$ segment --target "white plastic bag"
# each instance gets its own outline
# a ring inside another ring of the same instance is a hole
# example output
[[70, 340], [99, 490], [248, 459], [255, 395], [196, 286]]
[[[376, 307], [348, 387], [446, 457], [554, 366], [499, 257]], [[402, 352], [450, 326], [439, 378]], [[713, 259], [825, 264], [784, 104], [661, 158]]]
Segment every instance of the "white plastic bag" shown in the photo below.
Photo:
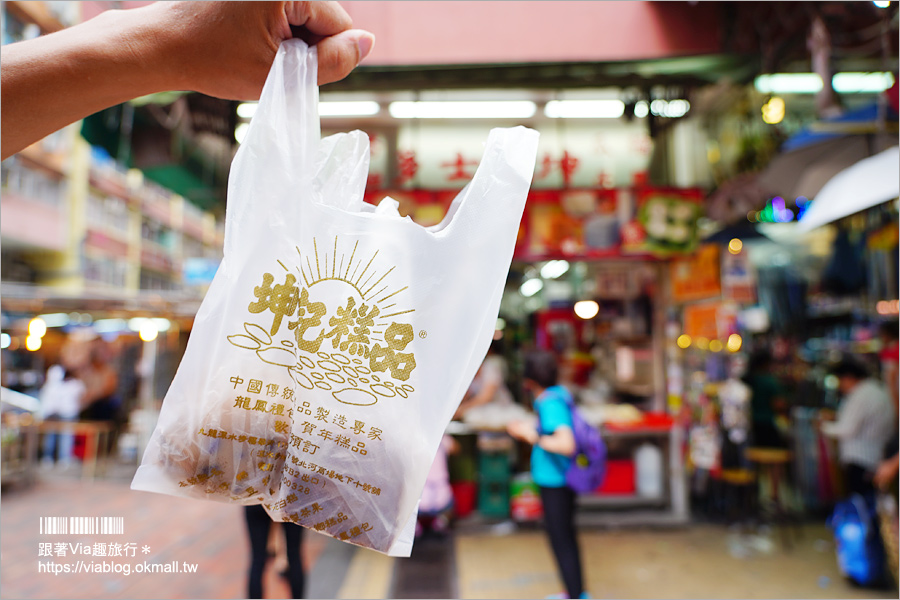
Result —
[[387, 199], [376, 208], [362, 202], [368, 167], [368, 137], [357, 131], [320, 140], [317, 110], [316, 51], [298, 40], [289, 40], [279, 49], [245, 140], [234, 159], [229, 185], [224, 259], [196, 317], [187, 350], [163, 404], [159, 420], [131, 488], [243, 504], [263, 504], [274, 520], [291, 521], [343, 540], [396, 556], [410, 555], [416, 506], [443, 432], [490, 343], [535, 160], [538, 133], [521, 127], [491, 131], [482, 161], [472, 182], [461, 192], [442, 223], [427, 229], [397, 214], [395, 201]]

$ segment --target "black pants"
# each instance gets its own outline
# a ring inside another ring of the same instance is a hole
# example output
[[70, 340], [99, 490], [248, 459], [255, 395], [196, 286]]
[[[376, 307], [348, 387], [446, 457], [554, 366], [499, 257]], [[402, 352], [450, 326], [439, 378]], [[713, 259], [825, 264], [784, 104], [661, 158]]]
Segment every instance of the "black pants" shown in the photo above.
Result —
[[847, 463], [843, 465], [844, 482], [847, 494], [850, 495], [855, 493], [867, 497], [874, 494], [875, 490], [872, 480], [872, 474], [866, 468], [854, 463]]
[[579, 598], [583, 592], [582, 569], [574, 522], [575, 510], [575, 493], [569, 487], [551, 488], [540, 487], [540, 494], [543, 506], [545, 526], [554, 555], [569, 598]]
[[[248, 598], [257, 599], [263, 598], [262, 584], [264, 570], [268, 557], [267, 545], [270, 527], [273, 521], [261, 505], [245, 506], [245, 514], [251, 549], [251, 562], [248, 585]], [[281, 523], [285, 534], [286, 550], [288, 565], [288, 577], [292, 598], [304, 598], [304, 577], [302, 561], [300, 551], [302, 527], [291, 523]]]

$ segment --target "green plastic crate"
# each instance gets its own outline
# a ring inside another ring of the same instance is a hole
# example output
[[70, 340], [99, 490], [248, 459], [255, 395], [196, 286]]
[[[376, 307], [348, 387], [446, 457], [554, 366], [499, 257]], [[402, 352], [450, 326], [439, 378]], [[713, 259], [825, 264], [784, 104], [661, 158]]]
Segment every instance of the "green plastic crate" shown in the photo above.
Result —
[[482, 516], [489, 518], [503, 519], [508, 517], [510, 512], [509, 481], [482, 481], [479, 486], [478, 500], [478, 509]]
[[505, 452], [501, 453], [491, 453], [481, 452], [479, 455], [478, 470], [479, 468], [479, 481], [503, 482], [507, 484], [511, 476], [511, 467], [509, 454]]

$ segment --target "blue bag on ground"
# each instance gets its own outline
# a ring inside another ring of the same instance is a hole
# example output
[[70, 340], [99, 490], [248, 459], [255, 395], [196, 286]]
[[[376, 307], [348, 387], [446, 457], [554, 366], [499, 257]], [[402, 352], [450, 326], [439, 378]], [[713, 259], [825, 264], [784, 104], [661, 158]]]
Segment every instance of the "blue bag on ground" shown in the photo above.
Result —
[[834, 532], [838, 564], [843, 575], [860, 585], [873, 585], [881, 583], [883, 579], [885, 558], [883, 548], [875, 524], [876, 514], [874, 505], [860, 494], [853, 494], [850, 499], [837, 503], [833, 513], [829, 520], [829, 525]]

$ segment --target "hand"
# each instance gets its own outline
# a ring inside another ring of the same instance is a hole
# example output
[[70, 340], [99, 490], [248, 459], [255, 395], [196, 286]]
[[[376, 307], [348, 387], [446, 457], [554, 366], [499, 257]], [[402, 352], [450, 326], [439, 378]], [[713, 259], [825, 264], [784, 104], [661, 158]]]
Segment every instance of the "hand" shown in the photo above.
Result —
[[83, 23], [43, 37], [4, 46], [2, 77], [2, 159], [53, 132], [96, 111], [145, 95], [168, 90], [189, 90], [228, 99], [241, 100], [258, 99], [280, 42], [296, 34], [317, 45], [319, 85], [343, 78], [371, 51], [375, 36], [362, 30], [350, 30], [350, 17], [334, 2], [158, 2], [137, 9], [108, 11]]
[[163, 2], [154, 7], [160, 12], [159, 18], [165, 32], [166, 60], [179, 89], [186, 89], [226, 99], [241, 100], [258, 99], [279, 45], [283, 40], [298, 36], [317, 47], [319, 68], [317, 82], [321, 85], [342, 79], [370, 52], [374, 44], [374, 36], [367, 31], [350, 29], [352, 22], [349, 16], [337, 2], [227, 2]]
[[876, 487], [881, 490], [885, 490], [897, 476], [899, 463], [898, 462], [898, 457], [896, 454], [893, 458], [882, 461], [878, 467], [873, 478], [873, 482]]

